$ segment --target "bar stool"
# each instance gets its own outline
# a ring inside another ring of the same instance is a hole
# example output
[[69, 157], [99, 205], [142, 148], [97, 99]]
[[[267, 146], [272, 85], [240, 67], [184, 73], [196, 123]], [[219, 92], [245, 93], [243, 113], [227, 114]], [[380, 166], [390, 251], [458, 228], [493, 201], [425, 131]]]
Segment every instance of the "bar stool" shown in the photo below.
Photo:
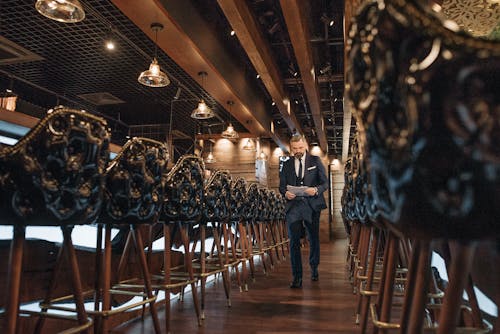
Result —
[[268, 200], [269, 210], [267, 220], [267, 224], [269, 232], [269, 237], [271, 240], [271, 247], [275, 254], [278, 265], [284, 257], [284, 253], [280, 253], [280, 246], [282, 245], [279, 233], [278, 226], [278, 221], [277, 219], [279, 207], [277, 196], [275, 190], [268, 189]]
[[[201, 245], [199, 261], [199, 267], [195, 265], [195, 276], [200, 280], [201, 290], [201, 319], [205, 318], [204, 310], [205, 306], [205, 289], [207, 277], [221, 273], [228, 306], [231, 306], [230, 295], [230, 283], [228, 273], [228, 268], [224, 262], [224, 253], [227, 249], [222, 250], [221, 241], [221, 234], [222, 226], [226, 224], [230, 217], [229, 208], [231, 178], [229, 172], [225, 171], [215, 171], [206, 183], [204, 190], [203, 214], [200, 223], [200, 227], [201, 231], [200, 240]], [[213, 237], [213, 242], [212, 251], [207, 253], [206, 248], [207, 228]], [[196, 239], [193, 245], [193, 254], [197, 242]]]
[[[60, 226], [64, 239], [56, 262], [60, 264], [65, 251], [69, 260], [73, 290], [78, 325], [72, 328], [71, 332], [88, 331], [93, 321], [88, 317], [83, 304], [82, 285], [75, 250], [72, 242], [71, 233], [74, 225], [94, 223], [101, 209], [104, 180], [104, 173], [109, 157], [108, 148], [110, 135], [106, 123], [103, 119], [84, 112], [63, 107], [58, 107], [49, 111], [43, 119], [13, 146], [0, 148], [0, 193], [1, 201], [0, 210], [2, 218], [0, 224], [13, 226], [14, 236], [12, 241], [6, 297], [5, 333], [12, 334], [16, 332], [20, 300], [20, 284], [22, 273], [23, 247], [26, 226]], [[47, 299], [50, 299], [50, 292], [56, 283], [60, 266], [55, 266]], [[38, 313], [42, 317], [53, 317], [61, 319], [73, 319], [55, 314]]]
[[[231, 187], [230, 206], [230, 218], [227, 225], [224, 236], [225, 243], [224, 246], [225, 247], [226, 263], [235, 270], [238, 284], [240, 291], [248, 291], [248, 270], [247, 263], [249, 263], [251, 255], [250, 250], [249, 241], [245, 224], [244, 219], [247, 206], [246, 192], [247, 186], [245, 179], [240, 177], [232, 181]], [[239, 273], [238, 266], [241, 262], [242, 274]], [[230, 240], [230, 253], [228, 250], [227, 240]], [[226, 235], [226, 231], [227, 229], [227, 238]]]
[[[144, 252], [143, 240], [140, 226], [148, 226], [155, 223], [162, 205], [163, 193], [162, 176], [168, 160], [168, 150], [164, 144], [147, 138], [134, 137], [125, 144], [122, 149], [109, 165], [106, 172], [106, 184], [103, 209], [98, 219], [98, 232], [96, 252], [96, 267], [95, 290], [83, 292], [87, 300], [93, 295], [94, 301], [94, 310], [86, 310], [94, 319], [96, 332], [103, 333], [108, 333], [108, 320], [112, 316], [149, 303], [155, 331], [159, 334], [160, 328], [156, 312], [155, 297], [152, 292], [150, 275]], [[125, 227], [129, 229], [126, 233], [128, 237], [120, 259], [118, 268], [112, 268], [111, 257], [111, 227]], [[130, 278], [125, 281], [121, 281], [133, 242], [142, 278]], [[46, 301], [41, 303], [42, 311], [55, 308], [70, 312], [71, 308], [56, 305], [73, 297], [67, 296]], [[112, 297], [118, 296], [127, 301], [134, 297], [141, 297], [140, 301], [121, 306], [115, 297], [112, 304]], [[102, 256], [102, 228], [105, 227], [104, 256]], [[39, 322], [37, 327], [40, 331], [43, 323]], [[111, 304], [118, 307], [112, 309]], [[116, 272], [113, 278], [111, 272]]]
[[278, 225], [278, 229], [280, 237], [282, 241], [282, 247], [284, 254], [284, 260], [286, 257], [289, 253], [289, 239], [286, 225], [285, 214], [285, 209], [286, 201], [284, 196], [283, 196], [278, 192], [277, 191], [276, 195], [278, 199], [278, 209], [277, 213]]
[[[200, 309], [196, 286], [198, 280], [195, 276], [193, 268], [192, 255], [190, 251], [190, 245], [189, 232], [193, 230], [194, 225], [199, 223], [203, 214], [204, 192], [204, 163], [201, 158], [193, 155], [185, 155], [180, 158], [169, 172], [164, 177], [165, 192], [162, 212], [160, 218], [163, 224], [164, 246], [164, 262], [163, 273], [154, 275], [154, 288], [165, 291], [166, 332], [170, 333], [170, 293], [173, 289], [182, 288], [190, 284], [197, 323], [201, 327]], [[180, 238], [184, 249], [184, 265], [173, 267], [171, 261], [171, 246], [178, 234]]]
[[264, 249], [264, 243], [261, 225], [259, 223], [259, 218], [261, 218], [261, 214], [260, 210], [262, 209], [261, 194], [257, 183], [253, 183], [248, 186], [246, 195], [248, 206], [246, 214], [247, 232], [251, 253], [252, 254], [250, 262], [252, 278], [254, 279], [254, 256], [260, 256], [261, 261], [264, 274], [267, 275], [268, 271], [266, 257], [266, 252]]
[[[111, 162], [106, 173], [106, 180], [105, 203], [103, 211], [98, 221], [99, 235], [105, 226], [105, 236], [104, 255], [102, 265], [103, 277], [98, 277], [97, 282], [102, 282], [104, 286], [97, 285], [96, 296], [96, 308], [92, 313], [101, 321], [101, 330], [103, 334], [107, 332], [107, 318], [112, 315], [126, 311], [140, 305], [148, 304], [156, 333], [160, 333], [160, 329], [152, 287], [151, 276], [145, 254], [141, 227], [149, 227], [157, 222], [163, 202], [163, 189], [162, 178], [165, 172], [169, 156], [166, 145], [157, 141], [140, 137], [135, 137], [126, 142], [119, 154]], [[128, 228], [128, 237], [120, 259], [118, 268], [114, 271], [111, 265], [111, 227]], [[134, 279], [122, 280], [132, 244], [133, 243], [143, 279]], [[112, 309], [111, 297], [116, 295], [135, 296], [140, 296], [142, 300], [138, 302]], [[97, 253], [99, 258], [102, 238], [98, 237]], [[100, 310], [98, 303], [102, 299], [102, 306]], [[113, 278], [112, 271], [117, 273]]]

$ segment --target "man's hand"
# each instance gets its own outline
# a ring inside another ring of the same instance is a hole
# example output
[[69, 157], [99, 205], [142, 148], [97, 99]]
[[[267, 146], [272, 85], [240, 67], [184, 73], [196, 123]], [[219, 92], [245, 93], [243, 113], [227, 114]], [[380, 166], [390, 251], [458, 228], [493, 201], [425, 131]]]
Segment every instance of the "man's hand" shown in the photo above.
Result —
[[296, 195], [289, 191], [286, 191], [285, 195], [286, 199], [291, 200], [293, 200], [296, 196]]
[[316, 187], [311, 187], [307, 188], [304, 192], [309, 196], [313, 196], [317, 195], [317, 191], [318, 192]]

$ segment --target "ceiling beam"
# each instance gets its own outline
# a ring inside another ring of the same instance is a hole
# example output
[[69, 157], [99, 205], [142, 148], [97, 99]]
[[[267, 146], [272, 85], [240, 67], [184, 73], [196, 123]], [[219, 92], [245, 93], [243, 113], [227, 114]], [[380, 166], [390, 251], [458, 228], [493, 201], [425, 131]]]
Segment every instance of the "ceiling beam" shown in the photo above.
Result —
[[291, 131], [296, 131], [302, 134], [302, 129], [292, 109], [292, 105], [284, 89], [284, 84], [273, 56], [269, 45], [263, 37], [257, 23], [254, 18], [245, 0], [218, 0], [218, 3], [240, 42], [261, 79], [276, 105], [282, 117]]
[[201, 77], [197, 75], [201, 71], [208, 72], [203, 88], [222, 106], [226, 106], [228, 100], [234, 101], [234, 105], [228, 111], [249, 131], [257, 137], [269, 137], [286, 152], [288, 140], [282, 138], [272, 131], [270, 108], [260, 92], [245, 79], [245, 69], [235, 61], [213, 29], [205, 20], [191, 1], [171, 1], [149, 0], [136, 1], [122, 0], [111, 0], [115, 5], [138, 27], [154, 41], [156, 36], [150, 27], [151, 23], [156, 22], [163, 24], [164, 28], [158, 35], [158, 46], [177, 64], [201, 85]]
[[[221, 134], [198, 134], [195, 136], [195, 140], [199, 140], [220, 139], [224, 139]], [[250, 139], [254, 139], [257, 137], [251, 133], [238, 133], [239, 137], [237, 138], [225, 138], [231, 141], [237, 141], [241, 139], [252, 138]]]
[[307, 24], [306, 13], [303, 0], [279, 0], [287, 26], [290, 38], [298, 64], [300, 70], [302, 81], [308, 100], [310, 109], [315, 126], [320, 148], [326, 153], [328, 149], [326, 134], [324, 130], [324, 121], [321, 112], [321, 106], [319, 88], [316, 77], [316, 73], [313, 60], [311, 44], [310, 45], [311, 35]]
[[[331, 75], [323, 75], [317, 76], [317, 80], [319, 84], [332, 82], [333, 83], [337, 82], [342, 83], [344, 82], [344, 75], [342, 74], [335, 74]], [[302, 84], [302, 79], [300, 78], [285, 78], [284, 81], [285, 85], [293, 85]]]

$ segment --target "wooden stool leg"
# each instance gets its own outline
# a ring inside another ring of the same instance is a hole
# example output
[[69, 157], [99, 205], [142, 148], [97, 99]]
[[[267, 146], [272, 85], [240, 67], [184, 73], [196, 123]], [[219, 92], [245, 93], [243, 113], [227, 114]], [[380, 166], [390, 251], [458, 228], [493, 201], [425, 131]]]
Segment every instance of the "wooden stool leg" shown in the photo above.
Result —
[[192, 259], [189, 250], [189, 239], [187, 233], [186, 228], [182, 226], [182, 222], [178, 222], [179, 228], [179, 232], [180, 232], [185, 251], [185, 265], [188, 271], [189, 278], [192, 282], [191, 285], [193, 300], [194, 305], [197, 318], [198, 325], [201, 326], [200, 308], [198, 298], [197, 292], [192, 263]]
[[[411, 309], [409, 313], [409, 317], [407, 329], [407, 333], [412, 334], [420, 334], [423, 329], [423, 322], [427, 299], [427, 294], [429, 290], [429, 283], [431, 272], [431, 249], [430, 242], [421, 240], [422, 241], [418, 241], [419, 247], [416, 247], [413, 251], [418, 253], [418, 260], [416, 270], [416, 280], [414, 286], [413, 300], [411, 301]], [[402, 328], [401, 333], [404, 333], [403, 328], [406, 324], [402, 323]], [[406, 299], [405, 301], [405, 308], [406, 306]]]
[[95, 263], [96, 271], [95, 270], [94, 291], [95, 291], [94, 298], [94, 310], [97, 311], [100, 309], [100, 303], [102, 300], [102, 282], [101, 278], [104, 261], [103, 260], [102, 242], [103, 230], [103, 224], [97, 224], [97, 235]]
[[[368, 264], [367, 273], [367, 280], [365, 286], [365, 290], [371, 290], [373, 286], [374, 275], [376, 266], [377, 256], [378, 243], [379, 239], [375, 230], [372, 227], [373, 233], [373, 237], [370, 249], [370, 256]], [[361, 301], [361, 321], [360, 332], [365, 333], [368, 320], [368, 313], [370, 301], [370, 295], [360, 295]]]
[[[73, 291], [75, 300], [75, 304], [77, 312], [78, 323], [82, 325], [88, 322], [86, 311], [84, 305], [81, 279], [75, 250], [73, 245], [71, 236], [72, 228], [67, 226], [61, 226], [64, 238], [64, 246], [67, 250], [67, 254], [71, 269], [72, 278], [73, 282]], [[84, 332], [88, 333], [88, 329]]]
[[[239, 236], [240, 234], [239, 240], [241, 255], [243, 260], [242, 263], [242, 270], [244, 286], [244, 290], [248, 292], [248, 278], [247, 261], [249, 265], [250, 263], [248, 251], [247, 242], [246, 230], [243, 224], [245, 224], [243, 222], [239, 222], [238, 221], [237, 226], [239, 230]], [[252, 275], [253, 277], [253, 272]]]
[[[51, 297], [52, 299], [52, 294], [55, 289], [58, 275], [62, 264], [64, 252], [64, 247], [60, 247], [58, 254], [56, 258], [56, 262], [51, 277], [50, 284], [45, 297], [43, 304], [50, 303]], [[46, 317], [40, 316], [36, 324], [34, 332], [36, 334], [40, 334], [44, 326]], [[42, 307], [40, 312], [47, 312], [47, 308]]]
[[[140, 264], [142, 271], [145, 286], [148, 299], [153, 297], [152, 288], [151, 277], [147, 263], [141, 234], [140, 231], [136, 230], [135, 226], [131, 225], [131, 233], [136, 247], [136, 251]], [[154, 300], [150, 302], [150, 311], [155, 329], [155, 333], [160, 334], [161, 332], [156, 307], [155, 301]]]
[[474, 289], [474, 285], [471, 274], [468, 275], [467, 284], [465, 288], [465, 289], [467, 293], [468, 297], [469, 304], [471, 308], [472, 313], [473, 327], [478, 328], [482, 328], [483, 326], [483, 321], [481, 311], [478, 302], [476, 294]]
[[20, 286], [22, 269], [23, 247], [25, 239], [25, 226], [15, 225], [13, 227], [13, 239], [11, 243], [10, 255], [9, 259], [6, 304], [7, 304], [6, 315], [5, 319], [7, 323], [6, 329], [8, 334], [15, 334], [17, 325], [18, 312], [19, 306]]
[[[170, 226], [166, 223], [163, 224], [164, 244], [164, 282], [165, 286], [169, 286], [171, 282], [170, 278], [171, 262], [171, 257], [170, 253], [171, 241]], [[165, 292], [165, 312], [166, 334], [170, 333], [171, 303], [170, 293], [170, 289], [166, 287]]]
[[462, 294], [467, 282], [471, 267], [475, 250], [475, 243], [463, 243], [456, 241], [450, 241], [451, 254], [452, 254], [451, 262], [449, 270], [449, 282], [446, 291], [438, 323], [438, 334], [454, 333], [457, 324], [460, 312], [460, 307], [462, 303]]
[[[204, 311], [205, 309], [206, 275], [205, 277], [206, 269], [206, 252], [205, 248], [206, 246], [205, 242], [206, 234], [206, 227], [205, 223], [200, 224], [201, 234], [200, 238], [201, 248], [200, 263], [201, 267], [200, 271], [201, 271], [200, 279], [201, 301], [201, 319], [203, 320], [205, 319], [205, 315]], [[192, 293], [196, 293], [196, 290], [193, 290]], [[194, 255], [194, 249], [192, 253]]]
[[253, 255], [253, 243], [254, 241], [252, 237], [253, 236], [251, 228], [252, 223], [248, 222], [246, 224], [245, 234], [245, 238], [247, 246], [248, 256], [249, 261], [252, 281], [255, 281], [255, 267]]
[[[219, 233], [217, 228], [214, 226], [213, 232], [214, 240], [217, 249], [218, 255], [218, 260], [220, 268], [224, 268], [224, 262], [222, 258], [222, 248], [221, 246]], [[222, 271], [223, 281], [224, 288], [227, 301], [227, 306], [229, 307], [231, 306], [230, 293], [230, 284], [227, 267], [226, 266], [226, 270]]]
[[226, 259], [226, 263], [229, 263], [228, 254], [228, 246], [227, 241], [228, 239], [231, 246], [232, 263], [237, 263], [232, 267], [234, 267], [237, 283], [241, 293], [243, 289], [242, 286], [242, 275], [244, 275], [245, 265], [243, 264], [242, 270], [243, 274], [240, 274], [239, 265], [239, 261], [235, 262], [238, 257], [237, 252], [237, 246], [235, 238], [235, 234], [236, 234], [238, 230], [237, 224], [236, 222], [235, 229], [235, 233], [232, 232], [232, 228], [233, 224], [229, 223], [224, 225], [224, 233], [225, 233], [224, 237], [225, 247]]
[[[112, 227], [108, 224], [105, 229], [105, 240], [103, 261], [102, 268], [103, 275], [102, 280], [102, 285], [103, 290], [102, 295], [102, 310], [105, 311], [111, 310], [111, 298], [110, 294], [111, 284], [111, 262], [112, 254], [111, 233]], [[101, 323], [102, 333], [107, 333], [107, 316], [102, 316]]]
[[[397, 237], [392, 233], [389, 232], [387, 242], [387, 252], [384, 256], [383, 272], [383, 276], [381, 280], [379, 292], [377, 300], [377, 304], [379, 307], [379, 320], [383, 322], [390, 322], [393, 294], [396, 260], [397, 241]], [[379, 333], [379, 330], [375, 325], [373, 333]], [[385, 328], [380, 331], [386, 332]]]
[[401, 319], [401, 333], [406, 333], [408, 326], [408, 321], [409, 323], [411, 309], [414, 302], [414, 298], [416, 286], [416, 282], [418, 273], [418, 265], [421, 247], [421, 243], [416, 239], [413, 244], [413, 250], [411, 253], [408, 268], [407, 280], [405, 284], [405, 292], [403, 309]]

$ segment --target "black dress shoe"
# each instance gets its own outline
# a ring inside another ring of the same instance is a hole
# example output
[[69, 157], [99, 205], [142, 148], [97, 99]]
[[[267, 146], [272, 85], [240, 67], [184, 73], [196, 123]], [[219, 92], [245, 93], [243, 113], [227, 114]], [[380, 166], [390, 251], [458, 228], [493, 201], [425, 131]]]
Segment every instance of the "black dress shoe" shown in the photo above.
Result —
[[311, 280], [314, 281], [318, 281], [319, 279], [318, 271], [317, 268], [312, 268], [311, 275]]
[[301, 277], [300, 279], [298, 278], [294, 278], [290, 285], [290, 288], [295, 289], [301, 288], [302, 286], [302, 281]]

